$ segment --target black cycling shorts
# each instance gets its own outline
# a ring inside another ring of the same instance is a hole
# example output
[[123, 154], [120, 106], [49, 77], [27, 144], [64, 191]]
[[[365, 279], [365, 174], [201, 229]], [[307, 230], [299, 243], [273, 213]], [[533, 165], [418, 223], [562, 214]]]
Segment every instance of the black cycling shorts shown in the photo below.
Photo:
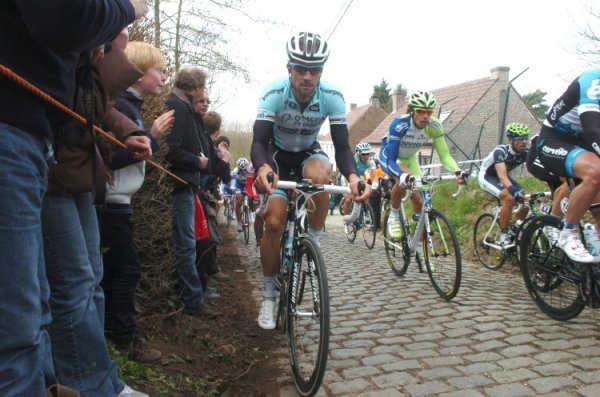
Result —
[[537, 143], [537, 155], [541, 164], [550, 174], [571, 178], [576, 178], [574, 171], [574, 164], [579, 156], [588, 151], [584, 149], [585, 143], [582, 139], [580, 139], [556, 133], [552, 128], [544, 126], [539, 136]]
[[549, 185], [552, 192], [560, 186], [562, 182], [558, 176], [551, 172], [546, 169], [541, 162], [537, 152], [537, 147], [539, 136], [535, 136], [532, 140], [530, 148], [528, 154], [526, 163], [526, 167], [529, 172], [535, 177], [545, 182]]

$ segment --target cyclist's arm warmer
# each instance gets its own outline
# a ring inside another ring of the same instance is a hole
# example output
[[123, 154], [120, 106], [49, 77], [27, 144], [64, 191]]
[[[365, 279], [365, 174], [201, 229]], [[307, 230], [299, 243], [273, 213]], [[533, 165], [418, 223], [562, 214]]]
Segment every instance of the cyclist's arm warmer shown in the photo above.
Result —
[[261, 166], [268, 162], [268, 147], [270, 142], [273, 137], [273, 129], [274, 125], [273, 122], [264, 120], [256, 120], [253, 129], [253, 140], [251, 148], [251, 159], [254, 169], [258, 171]]
[[583, 113], [579, 115], [584, 134], [584, 138], [587, 144], [595, 150], [596, 155], [600, 156], [600, 112], [589, 111]]
[[458, 165], [451, 155], [446, 142], [444, 135], [440, 135], [433, 138], [433, 144], [439, 156], [441, 162], [444, 167], [450, 172], [454, 172], [460, 169]]
[[335, 150], [335, 158], [337, 166], [348, 181], [351, 174], [357, 174], [356, 163], [351, 149], [349, 145], [349, 132], [346, 124], [336, 124], [330, 125], [331, 131], [331, 135]]

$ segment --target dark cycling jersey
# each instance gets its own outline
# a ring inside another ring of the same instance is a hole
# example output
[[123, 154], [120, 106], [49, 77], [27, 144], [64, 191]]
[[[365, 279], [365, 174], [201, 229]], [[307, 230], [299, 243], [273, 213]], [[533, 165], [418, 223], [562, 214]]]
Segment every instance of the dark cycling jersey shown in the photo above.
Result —
[[574, 165], [579, 156], [586, 152], [594, 152], [600, 156], [600, 69], [593, 69], [585, 72], [572, 82], [567, 89], [557, 100], [548, 112], [538, 139], [537, 153], [541, 164], [550, 172], [558, 176], [575, 177]]
[[487, 175], [498, 176], [495, 165], [504, 162], [509, 172], [525, 162], [527, 158], [528, 150], [525, 150], [519, 153], [514, 152], [510, 144], [501, 144], [492, 150], [482, 161], [481, 168], [481, 172]]
[[566, 91], [557, 99], [547, 113], [544, 123], [544, 127], [551, 128], [555, 133], [585, 140], [585, 145], [589, 150], [593, 150], [600, 155], [600, 68], [587, 71], [582, 74], [570, 84]]

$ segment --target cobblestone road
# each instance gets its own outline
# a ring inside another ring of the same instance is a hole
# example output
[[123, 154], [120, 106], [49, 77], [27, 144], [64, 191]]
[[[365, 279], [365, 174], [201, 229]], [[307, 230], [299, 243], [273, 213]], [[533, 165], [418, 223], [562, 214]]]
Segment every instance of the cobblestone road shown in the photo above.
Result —
[[[473, 262], [463, 260], [463, 279], [458, 296], [451, 302], [441, 300], [431, 286], [426, 273], [418, 273], [417, 265], [413, 263], [404, 277], [396, 277], [388, 267], [382, 243], [379, 239], [372, 251], [367, 250], [359, 233], [355, 243], [349, 244], [343, 233], [341, 216], [335, 215], [327, 220], [328, 235], [323, 238], [322, 249], [327, 266], [331, 306], [331, 336], [329, 360], [323, 385], [317, 396], [442, 396], [446, 397], [509, 396], [600, 397], [600, 345], [599, 312], [586, 308], [576, 319], [566, 322], [556, 321], [541, 313], [527, 294], [519, 273], [512, 269], [493, 272]], [[297, 396], [291, 378], [284, 334], [274, 331], [275, 356], [282, 369], [279, 380], [282, 397]], [[252, 240], [250, 245], [241, 247], [240, 255], [247, 257], [248, 273], [257, 305], [261, 296], [262, 274]]]

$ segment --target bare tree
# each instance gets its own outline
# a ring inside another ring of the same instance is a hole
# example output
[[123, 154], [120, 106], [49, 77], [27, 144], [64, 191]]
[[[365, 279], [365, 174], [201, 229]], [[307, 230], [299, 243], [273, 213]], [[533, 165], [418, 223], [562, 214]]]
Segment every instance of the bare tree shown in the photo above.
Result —
[[592, 63], [597, 62], [598, 57], [600, 54], [600, 11], [596, 10], [590, 5], [587, 11], [590, 16], [590, 22], [578, 32], [578, 33], [583, 40], [577, 47], [577, 52], [583, 59]]

